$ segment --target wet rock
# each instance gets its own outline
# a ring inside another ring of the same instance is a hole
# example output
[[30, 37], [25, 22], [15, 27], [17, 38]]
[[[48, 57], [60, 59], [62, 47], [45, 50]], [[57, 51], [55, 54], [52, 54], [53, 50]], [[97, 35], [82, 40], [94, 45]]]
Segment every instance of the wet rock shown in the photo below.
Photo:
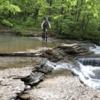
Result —
[[30, 85], [26, 85], [25, 88], [25, 90], [27, 90], [31, 89], [31, 86]]
[[60, 60], [64, 58], [63, 57], [66, 55], [63, 53], [64, 52], [58, 49], [50, 49], [48, 50], [41, 55], [43, 57], [47, 58], [52, 61], [55, 62]]
[[92, 41], [92, 43], [96, 44], [96, 45], [100, 46], [100, 41]]
[[36, 71], [36, 72], [40, 72], [46, 74], [48, 74], [52, 72], [53, 68], [43, 65], [45, 64], [42, 65], [38, 64], [36, 65], [35, 66], [35, 70], [33, 70], [33, 72]]
[[70, 54], [79, 54], [88, 52], [88, 50], [84, 47], [78, 44], [62, 44], [59, 46], [57, 47], [63, 49], [65, 53]]
[[47, 50], [41, 54], [42, 57], [47, 58], [51, 61], [56, 62], [61, 60], [65, 58], [64, 57], [68, 56], [69, 55], [84, 55], [90, 53], [86, 48], [78, 44], [62, 44], [57, 47], [56, 48]]
[[22, 81], [25, 82], [26, 85], [30, 85], [33, 86], [37, 84], [44, 79], [44, 74], [40, 72], [37, 72], [33, 73], [30, 75], [26, 77], [21, 78]]

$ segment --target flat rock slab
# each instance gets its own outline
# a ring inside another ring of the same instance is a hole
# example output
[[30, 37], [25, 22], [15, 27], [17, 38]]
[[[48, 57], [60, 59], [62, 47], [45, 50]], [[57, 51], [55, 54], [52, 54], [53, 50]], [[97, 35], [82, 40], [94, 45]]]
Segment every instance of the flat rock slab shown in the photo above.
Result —
[[33, 50], [35, 49], [31, 50], [19, 52], [7, 53], [0, 53], [0, 57], [38, 57], [41, 53], [42, 52], [46, 50], [50, 49], [52, 48], [46, 47], [42, 47], [38, 48], [38, 50]]
[[81, 84], [78, 78], [74, 76], [69, 75], [65, 76], [64, 75], [60, 75], [52, 78], [49, 78], [44, 81], [37, 86], [37, 87], [32, 90], [27, 91], [30, 93], [30, 94], [32, 98], [32, 100], [100, 100], [100, 91], [86, 86], [83, 85], [85, 84]]
[[14, 79], [17, 78], [30, 75], [31, 71], [32, 73], [32, 68], [30, 67], [24, 67], [26, 68], [22, 68], [16, 69], [18, 68], [8, 69], [0, 71], [0, 100], [11, 100], [12, 97], [13, 99], [16, 98], [17, 95], [24, 91], [25, 87], [24, 81], [23, 83], [20, 79]]
[[21, 78], [21, 80], [25, 82], [26, 85], [30, 85], [33, 86], [37, 84], [44, 79], [44, 74], [40, 72], [37, 72], [33, 73], [30, 75], [26, 77]]
[[60, 47], [71, 47], [78, 46], [78, 44], [74, 43], [76, 44], [67, 44], [63, 43], [58, 46]]
[[45, 66], [45, 62], [44, 65], [36, 64], [35, 66], [35, 70], [32, 71], [35, 72], [40, 72], [45, 74], [49, 74], [52, 73], [53, 70], [54, 69], [48, 66]]
[[25, 67], [21, 68], [14, 68], [10, 69], [0, 70], [0, 78], [15, 78], [24, 77], [30, 75], [33, 69], [33, 67]]

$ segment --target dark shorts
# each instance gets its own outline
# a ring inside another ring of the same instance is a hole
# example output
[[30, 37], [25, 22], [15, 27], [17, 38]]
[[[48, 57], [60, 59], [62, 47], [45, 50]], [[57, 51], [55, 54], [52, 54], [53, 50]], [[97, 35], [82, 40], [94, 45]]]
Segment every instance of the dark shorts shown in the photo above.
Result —
[[42, 31], [45, 32], [45, 28], [43, 28]]

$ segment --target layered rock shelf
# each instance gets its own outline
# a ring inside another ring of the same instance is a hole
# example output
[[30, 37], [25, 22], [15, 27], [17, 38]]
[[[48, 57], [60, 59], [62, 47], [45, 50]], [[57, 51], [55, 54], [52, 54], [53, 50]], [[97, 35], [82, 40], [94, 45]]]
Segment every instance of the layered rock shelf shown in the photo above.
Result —
[[23, 77], [30, 75], [31, 71], [32, 73], [32, 68], [26, 67], [24, 68], [18, 68], [20, 69], [16, 68], [18, 69], [15, 68], [11, 69], [7, 69], [0, 71], [0, 100], [15, 100], [18, 95], [22, 93], [25, 89], [26, 88], [28, 87], [24, 84], [25, 83], [18, 78]]
[[[45, 65], [45, 61], [44, 64], [42, 61], [42, 64], [37, 64], [32, 67], [15, 68], [2, 70], [0, 72], [0, 100], [35, 100], [33, 99], [32, 99], [29, 93], [27, 93], [27, 90], [31, 89], [32, 87], [37, 86], [40, 82], [44, 80], [45, 75], [50, 74], [48, 73], [52, 73], [53, 70], [54, 69]], [[38, 55], [38, 57], [41, 57], [46, 58], [51, 61], [54, 62], [55, 62], [59, 61], [63, 59], [69, 55], [79, 55], [88, 54], [90, 53], [87, 49], [80, 45], [76, 44], [62, 44], [57, 47], [52, 49], [44, 50], [46, 51], [40, 51], [33, 54], [31, 52], [29, 55], [30, 57]], [[0, 53], [0, 56], [22, 56], [27, 54], [23, 53], [19, 55], [19, 53], [15, 53], [13, 54], [14, 53], [10, 54], [2, 55]], [[51, 100], [51, 99], [45, 99], [45, 98], [42, 100]], [[34, 99], [36, 100], [40, 100], [41, 99]], [[53, 99], [52, 100], [56, 100], [57, 99]], [[57, 100], [59, 100], [58, 98]], [[63, 100], [62, 98], [61, 100]]]
[[53, 69], [39, 64], [38, 63], [38, 67], [36, 63], [35, 67], [29, 67], [21, 68], [17, 68], [7, 69], [0, 71], [0, 100], [31, 100], [31, 99], [30, 95], [25, 91], [32, 88], [30, 87], [36, 86], [42, 81], [43, 81], [45, 74], [51, 73]]
[[50, 48], [40, 49], [42, 50], [37, 50], [37, 53], [36, 51], [32, 52], [24, 52], [10, 53], [0, 53], [0, 56], [3, 57], [40, 57], [38, 56], [48, 58], [49, 60], [53, 58], [58, 58], [56, 59], [60, 60], [64, 57], [68, 55], [83, 55], [91, 53], [93, 53], [89, 51], [84, 47], [78, 44], [62, 44], [57, 47], [53, 48], [48, 49]]
[[62, 44], [57, 47], [56, 48], [47, 50], [41, 54], [41, 56], [47, 58], [52, 61], [55, 62], [61, 60], [65, 57], [69, 55], [75, 55], [73, 56], [78, 55], [84, 55], [89, 54], [94, 52], [91, 52], [86, 49], [86, 48], [80, 45], [76, 44]]

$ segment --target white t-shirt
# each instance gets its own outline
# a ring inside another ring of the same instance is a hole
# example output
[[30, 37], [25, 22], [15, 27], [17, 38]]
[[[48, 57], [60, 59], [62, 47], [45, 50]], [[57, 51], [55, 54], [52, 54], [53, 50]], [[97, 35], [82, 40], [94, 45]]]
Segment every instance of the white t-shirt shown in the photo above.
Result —
[[[44, 20], [42, 24], [46, 23], [45, 22]], [[48, 23], [49, 24], [50, 24], [49, 20]]]

